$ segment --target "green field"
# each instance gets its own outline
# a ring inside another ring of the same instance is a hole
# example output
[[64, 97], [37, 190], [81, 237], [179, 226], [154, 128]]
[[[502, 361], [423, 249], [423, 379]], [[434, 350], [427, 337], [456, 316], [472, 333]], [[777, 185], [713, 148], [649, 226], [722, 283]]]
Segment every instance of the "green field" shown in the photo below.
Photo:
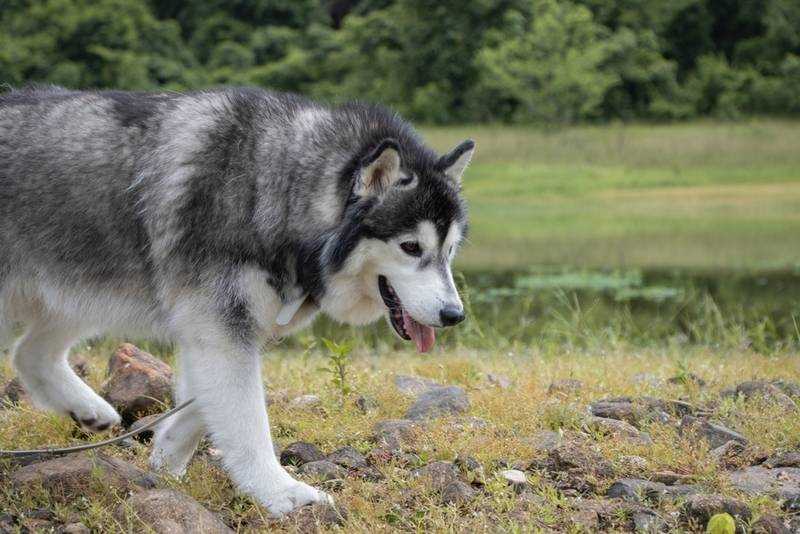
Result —
[[710, 122], [668, 125], [627, 125], [587, 126], [546, 130], [527, 127], [475, 126], [424, 129], [425, 138], [440, 151], [469, 136], [477, 141], [478, 151], [465, 179], [465, 191], [470, 202], [471, 234], [458, 262], [463, 269], [523, 268], [535, 263], [597, 267], [619, 266], [748, 269], [779, 269], [800, 264], [800, 123], [761, 120], [742, 123]]

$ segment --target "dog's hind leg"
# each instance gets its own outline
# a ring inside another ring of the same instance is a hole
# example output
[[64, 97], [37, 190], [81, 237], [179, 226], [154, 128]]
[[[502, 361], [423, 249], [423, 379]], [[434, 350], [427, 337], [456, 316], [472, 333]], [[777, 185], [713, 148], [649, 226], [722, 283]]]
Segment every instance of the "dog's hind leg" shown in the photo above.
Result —
[[36, 405], [71, 417], [87, 431], [102, 431], [119, 423], [120, 418], [114, 409], [75, 374], [67, 360], [69, 348], [79, 339], [75, 329], [48, 318], [41, 318], [30, 326], [24, 336], [16, 346], [13, 361], [23, 387]]
[[[197, 404], [193, 403], [167, 420], [162, 423], [155, 433], [153, 450], [150, 459], [151, 466], [155, 469], [162, 470], [176, 477], [182, 476], [198, 445], [206, 430]], [[189, 389], [187, 374], [179, 368], [176, 376], [175, 397], [175, 405], [180, 404], [192, 398]]]

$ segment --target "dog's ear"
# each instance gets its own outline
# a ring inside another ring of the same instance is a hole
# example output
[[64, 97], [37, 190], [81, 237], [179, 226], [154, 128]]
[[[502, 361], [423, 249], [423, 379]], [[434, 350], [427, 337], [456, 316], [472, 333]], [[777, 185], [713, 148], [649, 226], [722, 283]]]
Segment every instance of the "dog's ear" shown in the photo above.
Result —
[[359, 196], [380, 196], [402, 177], [400, 170], [401, 164], [398, 143], [392, 139], [385, 139], [361, 161], [360, 167], [357, 172], [354, 193]]
[[437, 163], [437, 169], [444, 173], [450, 179], [457, 184], [460, 185], [463, 174], [471, 159], [475, 149], [475, 141], [467, 139], [448, 153], [442, 156]]

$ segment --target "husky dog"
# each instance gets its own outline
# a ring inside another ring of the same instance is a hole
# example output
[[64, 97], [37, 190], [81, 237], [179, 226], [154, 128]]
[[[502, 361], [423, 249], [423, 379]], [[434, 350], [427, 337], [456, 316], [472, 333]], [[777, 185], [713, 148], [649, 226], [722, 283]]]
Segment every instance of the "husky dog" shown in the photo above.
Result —
[[175, 400], [196, 400], [156, 432], [151, 465], [179, 476], [185, 469], [201, 437], [208, 433], [222, 453], [227, 471], [241, 490], [255, 497], [277, 516], [303, 504], [330, 500], [326, 494], [293, 479], [276, 460], [270, 436], [260, 366], [262, 345], [308, 325], [319, 311], [343, 323], [365, 324], [384, 316], [401, 338], [413, 341], [421, 352], [434, 345], [435, 330], [465, 319], [449, 266], [466, 232], [466, 208], [459, 193], [461, 179], [475, 146], [468, 140], [441, 157], [425, 146], [409, 125], [383, 108], [358, 103], [329, 108], [297, 96], [254, 89], [233, 89], [192, 93], [78, 92], [51, 88], [14, 91], [0, 96], [0, 346], [10, 347], [21, 325], [25, 332], [15, 345], [12, 359], [21, 381], [37, 405], [72, 417], [87, 430], [102, 431], [121, 421], [114, 409], [75, 375], [65, 360], [70, 347], [83, 337], [107, 333], [173, 340], [179, 347]]

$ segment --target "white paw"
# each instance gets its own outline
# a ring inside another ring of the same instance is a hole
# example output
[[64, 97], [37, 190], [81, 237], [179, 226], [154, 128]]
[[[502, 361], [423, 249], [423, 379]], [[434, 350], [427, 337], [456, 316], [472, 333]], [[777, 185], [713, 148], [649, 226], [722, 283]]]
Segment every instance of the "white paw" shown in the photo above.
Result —
[[290, 484], [270, 496], [264, 503], [267, 508], [272, 515], [278, 517], [282, 516], [302, 506], [306, 505], [319, 503], [333, 505], [334, 502], [331, 496], [308, 485], [298, 481], [292, 480]]
[[84, 430], [88, 432], [101, 432], [119, 424], [121, 420], [120, 416], [111, 405], [99, 397], [67, 409], [68, 415]]

